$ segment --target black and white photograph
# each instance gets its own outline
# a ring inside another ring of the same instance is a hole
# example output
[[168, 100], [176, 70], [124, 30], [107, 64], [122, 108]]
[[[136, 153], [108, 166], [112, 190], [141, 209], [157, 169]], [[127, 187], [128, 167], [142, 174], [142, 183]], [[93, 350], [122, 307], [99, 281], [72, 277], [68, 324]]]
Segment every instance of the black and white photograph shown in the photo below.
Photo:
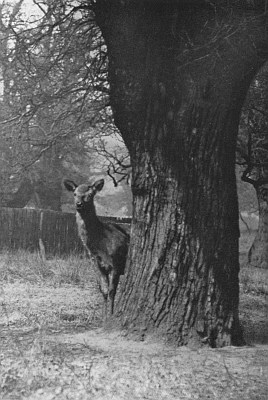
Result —
[[0, 400], [268, 400], [268, 0], [0, 0]]

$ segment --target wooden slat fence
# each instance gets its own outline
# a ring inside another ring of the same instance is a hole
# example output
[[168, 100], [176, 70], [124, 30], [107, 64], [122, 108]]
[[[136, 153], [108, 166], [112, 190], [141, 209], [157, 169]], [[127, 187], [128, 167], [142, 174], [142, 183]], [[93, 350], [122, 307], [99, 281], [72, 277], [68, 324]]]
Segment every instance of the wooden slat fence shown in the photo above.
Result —
[[[31, 251], [40, 251], [40, 239], [47, 255], [68, 255], [74, 253], [79, 253], [83, 252], [83, 247], [78, 235], [75, 215], [70, 213], [64, 213], [47, 210], [12, 208], [1, 207], [0, 210], [0, 249], [23, 249]], [[104, 221], [115, 222], [121, 224], [130, 224], [131, 218], [99, 217]]]

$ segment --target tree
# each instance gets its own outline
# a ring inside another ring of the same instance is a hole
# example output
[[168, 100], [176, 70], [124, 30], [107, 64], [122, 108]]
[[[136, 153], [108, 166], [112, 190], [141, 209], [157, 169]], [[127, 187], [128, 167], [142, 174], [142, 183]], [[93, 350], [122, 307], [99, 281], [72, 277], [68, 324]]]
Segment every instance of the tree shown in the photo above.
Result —
[[235, 173], [235, 151], [240, 112], [250, 83], [268, 56], [267, 25], [267, 12], [264, 1], [203, 1], [97, 0], [92, 2], [97, 22], [101, 29], [107, 46], [109, 61], [110, 98], [115, 121], [129, 150], [132, 166], [133, 215], [132, 234], [125, 280], [116, 307], [114, 324], [141, 337], [151, 334], [158, 334], [177, 344], [196, 342], [216, 347], [241, 342], [238, 315], [239, 292], [238, 277], [239, 270], [238, 251], [239, 226]]
[[[5, 111], [1, 117], [3, 157], [6, 167], [3, 171], [3, 179], [9, 183], [3, 185], [5, 192], [2, 198], [2, 205], [24, 207], [32, 196], [37, 206], [59, 210], [61, 205], [61, 183], [63, 175], [71, 175], [76, 166], [70, 167], [70, 153], [75, 160], [74, 152], [79, 151], [80, 161], [84, 160], [84, 168], [89, 165], [88, 153], [93, 158], [94, 148], [88, 146], [88, 142], [101, 135], [100, 125], [104, 130], [111, 122], [106, 111], [108, 99], [106, 84], [107, 67], [104, 55], [100, 56], [103, 44], [99, 31], [94, 24], [84, 24], [83, 13], [79, 12], [79, 21], [75, 12], [70, 13], [70, 7], [67, 2], [52, 3], [47, 1], [40, 1], [36, 3], [41, 11], [37, 21], [24, 21], [21, 13], [21, 0], [9, 9], [3, 4], [0, 8], [0, 27], [2, 49], [0, 63], [3, 85], [3, 95], [1, 101]], [[24, 185], [24, 179], [31, 181], [31, 185]], [[12, 175], [12, 181], [7, 180]]]
[[251, 86], [246, 99], [243, 109], [238, 140], [238, 163], [245, 166], [241, 178], [242, 180], [252, 185], [255, 189], [258, 202], [259, 220], [259, 225], [257, 233], [248, 255], [249, 265], [268, 268], [268, 173], [268, 92], [267, 88], [268, 74], [268, 67], [267, 63], [258, 74]]
[[0, 93], [0, 109], [1, 147], [0, 170], [1, 168], [0, 183], [0, 204], [23, 207], [30, 199], [33, 187], [27, 177], [19, 176], [20, 182], [17, 188], [14, 188], [13, 173], [11, 165], [13, 155], [13, 147], [10, 142], [11, 141], [12, 129], [8, 138], [8, 136], [4, 121], [13, 121], [13, 119], [10, 115], [10, 111], [15, 105], [11, 99], [10, 93], [13, 83], [14, 70], [11, 66], [10, 51], [10, 32], [9, 27], [16, 23], [20, 16], [20, 10], [23, 0], [20, 0], [12, 7], [3, 2], [0, 7]]

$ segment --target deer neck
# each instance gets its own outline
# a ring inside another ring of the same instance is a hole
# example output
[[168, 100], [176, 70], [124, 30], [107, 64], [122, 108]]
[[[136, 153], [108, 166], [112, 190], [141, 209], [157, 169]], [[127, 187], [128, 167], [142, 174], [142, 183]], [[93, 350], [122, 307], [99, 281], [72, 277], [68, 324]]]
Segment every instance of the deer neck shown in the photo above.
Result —
[[92, 229], [93, 228], [99, 226], [101, 223], [97, 215], [96, 214], [95, 206], [93, 205], [89, 208], [84, 210], [80, 210], [76, 212], [77, 222], [81, 224], [86, 228], [86, 230], [90, 232]]

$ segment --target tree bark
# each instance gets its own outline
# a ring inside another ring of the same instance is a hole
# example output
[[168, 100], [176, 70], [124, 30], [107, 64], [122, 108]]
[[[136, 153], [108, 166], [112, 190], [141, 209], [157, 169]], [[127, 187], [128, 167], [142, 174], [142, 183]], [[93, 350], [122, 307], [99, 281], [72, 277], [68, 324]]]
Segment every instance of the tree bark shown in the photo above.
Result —
[[203, 4], [198, 7], [183, 5], [179, 2], [135, 2], [98, 0], [96, 10], [97, 22], [102, 30], [108, 49], [111, 98], [115, 121], [129, 150], [133, 169], [132, 189], [134, 206], [132, 232], [126, 276], [116, 308], [115, 324], [140, 337], [153, 334], [164, 336], [168, 340], [180, 345], [192, 343], [205, 344], [215, 347], [242, 341], [238, 318], [239, 287], [238, 282], [239, 263], [238, 258], [238, 211], [235, 176], [235, 146], [241, 107], [251, 79], [264, 61], [263, 54], [267, 55], [263, 40], [264, 21], [256, 17], [251, 24], [241, 23], [242, 11], [229, 13], [221, 10], [215, 14], [215, 9]]
[[249, 265], [262, 268], [268, 269], [268, 183], [258, 186], [255, 185], [259, 208], [259, 223], [258, 230], [252, 245], [249, 251], [248, 258]]

